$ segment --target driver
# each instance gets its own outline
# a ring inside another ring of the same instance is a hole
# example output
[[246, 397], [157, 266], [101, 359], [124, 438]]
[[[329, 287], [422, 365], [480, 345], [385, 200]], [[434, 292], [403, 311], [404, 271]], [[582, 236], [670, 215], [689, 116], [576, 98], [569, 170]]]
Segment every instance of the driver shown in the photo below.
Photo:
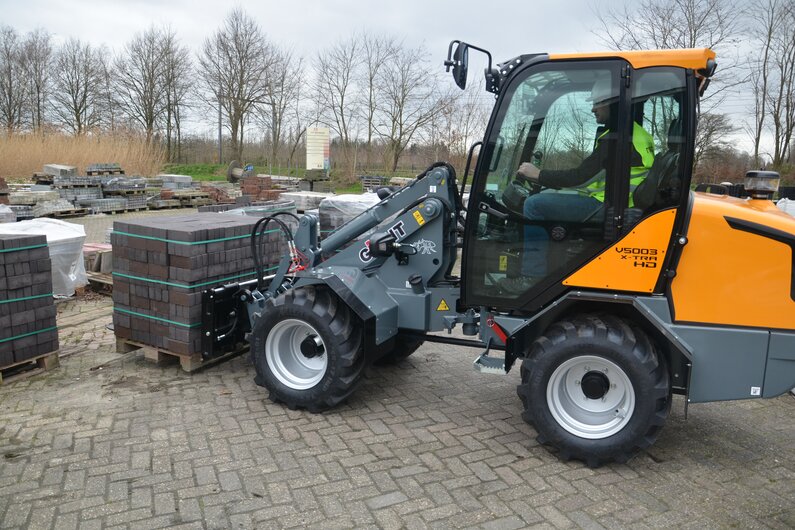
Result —
[[[516, 177], [546, 188], [572, 188], [578, 193], [565, 193], [545, 192], [532, 195], [525, 200], [523, 208], [524, 216], [530, 220], [551, 220], [567, 222], [583, 222], [595, 216], [604, 208], [606, 171], [610, 161], [607, 137], [611, 130], [616, 130], [618, 97], [613, 95], [609, 77], [597, 79], [591, 90], [592, 111], [600, 127], [597, 131], [593, 152], [576, 168], [560, 170], [540, 170], [530, 162], [521, 163]], [[536, 225], [524, 225], [525, 249], [522, 262], [522, 276], [504, 279], [501, 284], [503, 290], [515, 292], [522, 291], [530, 287], [547, 275], [547, 260], [549, 237], [546, 228]], [[633, 127], [630, 182], [631, 192], [644, 180], [654, 160], [654, 144], [652, 136], [638, 123], [633, 122]], [[632, 201], [630, 192], [630, 207]]]

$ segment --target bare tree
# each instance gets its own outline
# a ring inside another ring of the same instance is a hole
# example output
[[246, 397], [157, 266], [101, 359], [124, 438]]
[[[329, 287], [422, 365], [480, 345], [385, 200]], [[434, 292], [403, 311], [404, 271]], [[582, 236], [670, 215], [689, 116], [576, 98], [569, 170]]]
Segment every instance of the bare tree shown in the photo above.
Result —
[[270, 148], [269, 159], [271, 164], [276, 163], [279, 151], [283, 143], [286, 128], [291, 118], [295, 116], [300, 102], [301, 90], [304, 79], [303, 59], [294, 55], [292, 51], [274, 50], [274, 62], [265, 81], [267, 90], [263, 98], [265, 103], [261, 108], [260, 117], [270, 135]]
[[68, 41], [59, 49], [54, 62], [54, 85], [53, 96], [55, 117], [65, 127], [75, 134], [80, 135], [101, 124], [102, 116], [101, 100], [104, 68], [100, 49], [94, 48], [89, 44], [74, 38]]
[[382, 69], [389, 61], [399, 47], [394, 38], [387, 36], [380, 36], [364, 33], [361, 37], [361, 68], [359, 76], [360, 96], [360, 107], [366, 130], [366, 166], [369, 167], [372, 142], [375, 131], [375, 120], [377, 111], [383, 100], [383, 95], [379, 87], [379, 75]]
[[721, 152], [731, 147], [731, 143], [728, 139], [729, 135], [734, 132], [734, 127], [728, 117], [723, 114], [701, 113], [698, 120], [698, 125], [695, 143], [694, 163], [694, 167], [697, 167], [705, 160], [716, 153]]
[[121, 55], [117, 56], [114, 62], [114, 68], [116, 75], [117, 102], [131, 122], [136, 123], [144, 130], [147, 142], [151, 142], [152, 137], [161, 121], [167, 107], [166, 98], [167, 91], [165, 81], [164, 31], [153, 27], [136, 34], [125, 45]]
[[404, 48], [396, 51], [392, 59], [383, 67], [379, 85], [384, 95], [384, 104], [380, 112], [376, 130], [379, 135], [386, 143], [386, 167], [393, 172], [396, 170], [401, 154], [421, 129], [430, 123], [448, 105], [451, 98], [446, 94], [442, 93], [438, 79], [431, 75], [426, 53], [422, 48], [412, 49]]
[[756, 40], [761, 46], [761, 56], [751, 55], [749, 59], [750, 65], [750, 83], [754, 98], [753, 107], [753, 123], [750, 133], [754, 143], [753, 161], [755, 168], [760, 166], [760, 143], [766, 125], [768, 104], [767, 103], [770, 84], [770, 70], [774, 41], [781, 30], [786, 29], [781, 26], [790, 16], [786, 13], [792, 9], [792, 0], [757, 0], [749, 11], [750, 17]]
[[[192, 64], [189, 49], [179, 44], [174, 30], [168, 29], [163, 32], [161, 43], [163, 62], [163, 82], [165, 89], [165, 123], [167, 159], [171, 161], [180, 159], [182, 139], [182, 119], [184, 111], [188, 107], [192, 91]], [[173, 148], [176, 143], [176, 154]]]
[[773, 35], [769, 47], [769, 61], [767, 67], [767, 78], [766, 89], [764, 93], [766, 117], [770, 119], [770, 128], [773, 138], [773, 151], [771, 155], [773, 167], [778, 168], [789, 158], [789, 150], [795, 125], [795, 2], [787, 2], [776, 15], [781, 23]]
[[113, 69], [111, 56], [109, 51], [103, 46], [97, 50], [99, 74], [102, 81], [97, 93], [96, 97], [98, 113], [102, 127], [112, 132], [116, 131], [119, 117], [119, 112], [115, 89], [115, 73]]
[[597, 34], [607, 46], [621, 50], [662, 49], [709, 47], [720, 52], [720, 74], [703, 101], [710, 101], [711, 108], [717, 105], [724, 99], [727, 90], [745, 81], [734, 72], [738, 62], [734, 54], [740, 41], [742, 16], [744, 12], [735, 0], [641, 0], [637, 2], [625, 3], [622, 8], [610, 8], [608, 3], [600, 4], [597, 13], [601, 26]]
[[360, 62], [360, 42], [355, 35], [348, 40], [338, 42], [318, 55], [315, 62], [315, 79], [313, 85], [313, 96], [320, 122], [330, 128], [332, 132], [339, 136], [346, 170], [348, 177], [352, 177], [354, 172], [352, 151], [354, 146], [357, 114], [356, 80], [357, 72]]
[[6, 130], [9, 135], [20, 129], [23, 122], [23, 115], [27, 98], [27, 88], [24, 78], [22, 47], [16, 32], [12, 27], [4, 26], [0, 28], [0, 123]]
[[53, 50], [49, 33], [42, 29], [38, 29], [27, 34], [22, 46], [23, 68], [28, 84], [28, 106], [31, 117], [30, 121], [33, 129], [37, 131], [41, 129], [43, 122], [50, 90], [50, 73], [52, 64]]
[[246, 12], [239, 8], [231, 11], [218, 30], [210, 37], [204, 41], [202, 52], [199, 57], [199, 70], [207, 93], [211, 96], [204, 98], [209, 102], [218, 102], [226, 115], [231, 136], [233, 154], [238, 159], [242, 158], [243, 136], [245, 122], [256, 105], [262, 103], [267, 92], [266, 77], [275, 60], [273, 50], [261, 28]]

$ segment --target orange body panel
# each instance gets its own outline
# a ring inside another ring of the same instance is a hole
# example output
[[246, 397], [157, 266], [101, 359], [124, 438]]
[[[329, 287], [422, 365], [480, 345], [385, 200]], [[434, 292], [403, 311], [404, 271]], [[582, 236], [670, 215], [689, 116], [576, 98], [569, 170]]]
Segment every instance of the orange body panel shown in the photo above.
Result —
[[725, 217], [745, 220], [795, 235], [795, 218], [779, 211], [770, 200], [745, 200], [696, 192], [687, 236], [688, 242], [683, 251], [671, 288], [675, 321], [685, 322], [784, 329], [795, 329], [795, 302], [791, 297], [793, 266], [792, 250], [788, 244], [759, 235], [731, 228]]
[[715, 58], [715, 52], [707, 48], [698, 49], [660, 50], [638, 51], [611, 51], [588, 53], [549, 54], [550, 60], [590, 59], [599, 58], [612, 58], [619, 57], [627, 60], [635, 69], [656, 66], [668, 66], [699, 70], [705, 68], [708, 60]]
[[563, 285], [591, 288], [638, 292], [653, 292], [663, 265], [672, 231], [676, 210], [665, 210], [649, 217], [634, 227], [631, 232], [610, 248], [563, 281]]

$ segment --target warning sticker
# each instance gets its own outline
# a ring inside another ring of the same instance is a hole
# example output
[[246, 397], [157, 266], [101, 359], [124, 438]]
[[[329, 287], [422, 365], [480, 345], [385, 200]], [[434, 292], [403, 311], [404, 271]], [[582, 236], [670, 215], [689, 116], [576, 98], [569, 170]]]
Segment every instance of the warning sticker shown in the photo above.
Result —
[[425, 220], [423, 216], [421, 215], [420, 211], [413, 211], [413, 216], [417, 222], [419, 226], [423, 226], [425, 224]]
[[503, 272], [507, 271], [508, 265], [508, 256], [506, 255], [500, 255], [499, 258], [499, 272]]
[[444, 299], [442, 299], [436, 309], [436, 311], [449, 311], [450, 309], [448, 305]]

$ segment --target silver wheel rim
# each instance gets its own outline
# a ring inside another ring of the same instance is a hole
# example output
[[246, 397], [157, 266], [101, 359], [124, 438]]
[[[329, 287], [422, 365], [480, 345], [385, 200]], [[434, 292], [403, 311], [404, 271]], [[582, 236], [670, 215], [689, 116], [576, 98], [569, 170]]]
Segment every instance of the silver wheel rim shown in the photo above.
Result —
[[[265, 346], [267, 363], [275, 377], [287, 387], [298, 390], [305, 390], [311, 388], [321, 381], [326, 372], [328, 361], [325, 344], [315, 328], [303, 321], [295, 319], [285, 319], [274, 325], [267, 337]], [[307, 337], [313, 337], [318, 345], [322, 347], [323, 353], [313, 357], [306, 357], [301, 350], [301, 344]]]
[[[548, 382], [546, 396], [549, 409], [556, 422], [568, 432], [579, 437], [589, 439], [603, 439], [615, 434], [625, 427], [630, 420], [634, 411], [635, 401], [634, 389], [626, 373], [617, 365], [611, 361], [601, 357], [588, 355], [575, 357], [561, 364], [553, 373]], [[601, 398], [595, 399], [588, 398], [581, 386], [582, 378], [590, 372], [603, 373], [609, 383], [607, 390]]]

